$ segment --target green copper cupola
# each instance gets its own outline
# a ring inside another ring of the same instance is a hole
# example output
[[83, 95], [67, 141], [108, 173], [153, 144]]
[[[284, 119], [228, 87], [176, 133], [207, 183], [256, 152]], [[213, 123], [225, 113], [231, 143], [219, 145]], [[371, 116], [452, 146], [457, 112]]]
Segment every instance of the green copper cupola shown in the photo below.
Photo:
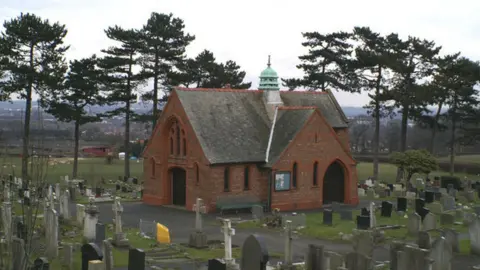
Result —
[[261, 72], [260, 77], [259, 90], [276, 90], [278, 91], [280, 89], [278, 81], [278, 76], [276, 71], [271, 68], [271, 58], [269, 54], [268, 59], [267, 68]]

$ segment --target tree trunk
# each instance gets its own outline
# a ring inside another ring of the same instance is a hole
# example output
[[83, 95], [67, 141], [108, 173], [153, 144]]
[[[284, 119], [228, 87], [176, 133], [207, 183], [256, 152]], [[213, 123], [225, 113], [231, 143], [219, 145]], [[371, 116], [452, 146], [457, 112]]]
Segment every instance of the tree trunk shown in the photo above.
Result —
[[129, 141], [130, 133], [130, 102], [132, 93], [131, 84], [132, 74], [132, 70], [133, 54], [131, 54], [130, 57], [130, 61], [128, 69], [127, 88], [127, 94], [126, 102], [125, 107], [126, 105], [125, 118], [125, 131], [124, 146], [125, 150], [124, 171], [124, 176], [128, 178], [130, 177], [130, 146], [130, 139]]
[[322, 65], [322, 78], [323, 76], [322, 85], [322, 92], [325, 92], [326, 90], [325, 76], [325, 72], [326, 66], [324, 65]]
[[373, 178], [378, 181], [379, 165], [379, 150], [380, 128], [380, 103], [379, 99], [380, 91], [380, 87], [382, 75], [382, 69], [380, 66], [379, 69], [376, 83], [375, 98], [375, 107], [374, 112], [375, 122], [375, 126], [373, 144]]
[[31, 44], [30, 49], [29, 58], [30, 70], [28, 86], [26, 90], [26, 106], [24, 118], [24, 122], [22, 154], [22, 181], [28, 181], [28, 170], [29, 150], [28, 152], [30, 137], [30, 132], [31, 110], [32, 100], [34, 68], [34, 46]]
[[158, 75], [159, 58], [158, 51], [156, 51], [155, 55], [154, 74], [153, 96], [152, 101], [153, 99], [153, 107], [152, 114], [153, 112], [152, 127], [152, 133], [154, 129], [155, 130], [157, 118], [158, 118], [158, 81], [159, 73]]
[[452, 110], [452, 121], [450, 141], [450, 175], [452, 175], [453, 177], [454, 171], [455, 154], [455, 150], [456, 142], [455, 144], [456, 133], [455, 135], [456, 129], [456, 105], [454, 102]]
[[77, 178], [78, 166], [79, 145], [79, 138], [80, 134], [79, 127], [80, 126], [79, 121], [75, 121], [74, 128], [74, 156], [73, 167], [72, 178], [75, 179]]
[[435, 143], [436, 133], [438, 129], [438, 123], [441, 111], [443, 104], [443, 102], [440, 102], [435, 115], [432, 127], [431, 141], [430, 144], [430, 153], [433, 155], [435, 155]]
[[[400, 147], [399, 151], [401, 152], [405, 152], [407, 147], [407, 134], [408, 128], [409, 108], [409, 104], [403, 104], [402, 113], [401, 129], [400, 134]], [[404, 174], [400, 169], [397, 169], [397, 173], [396, 182], [400, 182]]]

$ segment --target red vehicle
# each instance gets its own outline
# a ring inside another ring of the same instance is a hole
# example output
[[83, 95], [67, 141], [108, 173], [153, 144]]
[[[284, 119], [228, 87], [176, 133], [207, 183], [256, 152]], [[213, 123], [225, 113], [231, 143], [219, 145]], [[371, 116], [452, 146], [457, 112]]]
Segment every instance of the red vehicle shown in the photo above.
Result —
[[110, 146], [90, 146], [88, 147], [84, 147], [81, 149], [81, 153], [85, 156], [94, 157], [105, 157], [112, 154], [112, 150]]

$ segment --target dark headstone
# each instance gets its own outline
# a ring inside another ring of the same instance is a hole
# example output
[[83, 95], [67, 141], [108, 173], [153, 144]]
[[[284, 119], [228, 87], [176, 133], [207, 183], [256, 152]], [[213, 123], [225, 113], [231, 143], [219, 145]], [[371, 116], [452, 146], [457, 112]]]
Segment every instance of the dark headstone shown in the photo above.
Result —
[[266, 270], [267, 264], [269, 260], [269, 256], [268, 251], [266, 244], [264, 240], [261, 236], [257, 235], [250, 235], [244, 242], [242, 247], [241, 270]]
[[103, 254], [100, 248], [94, 243], [86, 243], [88, 244], [84, 244], [81, 248], [82, 266], [82, 270], [88, 270], [88, 262], [92, 260], [103, 260]]
[[116, 189], [118, 192], [121, 188], [122, 187], [118, 184], [116, 184]]
[[381, 216], [384, 217], [391, 217], [393, 208], [393, 204], [392, 203], [387, 201], [383, 201], [381, 205]]
[[36, 194], [37, 192], [37, 197], [40, 199], [44, 198], [44, 188], [40, 187], [37, 187]]
[[442, 193], [440, 192], [435, 192], [434, 195], [434, 200], [436, 201], [440, 201], [442, 196]]
[[422, 220], [422, 222], [425, 217], [430, 211], [429, 209], [422, 207], [424, 208], [419, 209], [419, 211], [417, 212], [420, 216]]
[[123, 181], [123, 182], [127, 182], [128, 181], [128, 177], [126, 176], [124, 176]]
[[221, 261], [220, 261], [216, 259], [213, 259], [208, 261], [208, 270], [225, 270], [227, 269], [226, 264]]
[[145, 270], [145, 253], [143, 250], [139, 249], [130, 249], [129, 251], [129, 255], [128, 270]]
[[327, 209], [323, 211], [323, 225], [330, 225], [331, 227], [333, 220], [333, 211], [329, 209]]
[[102, 243], [106, 238], [106, 229], [105, 224], [99, 223], [97, 223], [96, 226], [96, 236], [95, 243]]
[[418, 193], [418, 197], [422, 199], [425, 199], [425, 191], [421, 191]]
[[85, 186], [84, 188], [84, 183], [83, 182], [79, 182], [78, 185], [78, 186], [80, 190], [84, 190]]
[[20, 188], [19, 190], [18, 188], [18, 196], [20, 199], [24, 197], [24, 190]]
[[342, 210], [338, 212], [340, 213], [340, 219], [343, 220], [349, 220], [349, 221], [353, 220], [353, 218], [352, 211], [348, 210]]
[[356, 223], [357, 221], [357, 229], [362, 230], [368, 230], [370, 227], [370, 216], [366, 216], [360, 215], [362, 216], [357, 216]]
[[397, 198], [397, 211], [399, 211], [406, 212], [407, 210], [407, 199], [404, 197], [401, 197]]
[[435, 193], [430, 191], [426, 191], [425, 194], [425, 202], [428, 203], [432, 203], [434, 201], [435, 197]]
[[101, 197], [102, 191], [103, 190], [99, 187], [98, 187], [96, 188], [95, 189], [95, 197]]
[[420, 198], [416, 198], [418, 199], [415, 199], [415, 212], [419, 214], [421, 214], [418, 212], [420, 212], [423, 207], [424, 209], [425, 204], [425, 200]]
[[126, 187], [124, 186], [122, 186], [121, 191], [125, 193], [128, 192]]
[[34, 260], [32, 270], [49, 270], [50, 268], [49, 262], [47, 258], [43, 257], [40, 257]]
[[392, 184], [387, 184], [387, 185], [391, 192], [392, 191], [394, 190], [394, 185]]
[[364, 216], [369, 216], [370, 214], [370, 213], [368, 209], [364, 207], [364, 208], [361, 209], [361, 215]]
[[324, 268], [325, 260], [324, 247], [311, 244], [310, 243], [308, 251], [306, 263], [306, 269], [322, 269]]
[[138, 179], [134, 177], [133, 179], [132, 177], [132, 183], [136, 185], [138, 184]]

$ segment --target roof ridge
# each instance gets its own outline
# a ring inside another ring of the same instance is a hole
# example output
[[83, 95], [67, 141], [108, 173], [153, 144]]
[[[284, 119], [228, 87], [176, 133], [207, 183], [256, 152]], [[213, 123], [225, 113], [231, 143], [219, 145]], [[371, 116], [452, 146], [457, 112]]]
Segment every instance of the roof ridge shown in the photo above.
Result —
[[222, 88], [195, 88], [179, 87], [175, 87], [176, 90], [187, 91], [193, 91], [212, 92], [234, 92], [243, 93], [247, 92], [250, 93], [254, 93], [263, 92], [263, 90], [254, 90], [242, 89]]
[[314, 110], [318, 108], [315, 106], [278, 106], [279, 110]]
[[295, 91], [295, 90], [293, 91], [281, 91], [282, 93], [286, 93], [303, 94], [319, 94], [323, 95], [324, 94], [328, 94], [328, 92], [326, 91], [322, 91], [312, 90], [314, 91], [306, 90], [299, 90]]

